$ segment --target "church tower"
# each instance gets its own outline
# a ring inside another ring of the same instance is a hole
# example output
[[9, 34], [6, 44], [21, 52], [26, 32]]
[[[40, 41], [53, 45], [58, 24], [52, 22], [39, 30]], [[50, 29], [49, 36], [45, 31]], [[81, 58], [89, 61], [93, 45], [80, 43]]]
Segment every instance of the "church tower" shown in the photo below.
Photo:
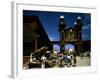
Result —
[[77, 19], [74, 25], [77, 32], [77, 36], [78, 40], [82, 40], [82, 28], [83, 24], [82, 19], [81, 17], [77, 17]]
[[60, 39], [60, 53], [62, 53], [63, 54], [65, 50], [65, 29], [66, 25], [64, 20], [64, 16], [60, 16], [59, 23], [59, 27]]
[[81, 17], [77, 17], [77, 19], [74, 25], [76, 31], [77, 39], [76, 50], [78, 51], [76, 51], [79, 56], [83, 50], [82, 45], [82, 29], [83, 25], [82, 18]]

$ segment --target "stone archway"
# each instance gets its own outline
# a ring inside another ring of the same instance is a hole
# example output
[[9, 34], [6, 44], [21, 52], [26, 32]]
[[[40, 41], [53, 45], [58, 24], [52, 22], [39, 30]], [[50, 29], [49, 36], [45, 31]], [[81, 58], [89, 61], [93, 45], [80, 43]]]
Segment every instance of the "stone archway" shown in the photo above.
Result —
[[74, 44], [69, 43], [65, 44], [65, 53], [74, 52], [75, 52], [75, 44]]
[[53, 47], [53, 49], [60, 53], [60, 45], [56, 44], [54, 44]]
[[76, 45], [72, 44], [69, 43], [65, 45], [65, 49], [71, 49], [75, 50], [75, 46]]

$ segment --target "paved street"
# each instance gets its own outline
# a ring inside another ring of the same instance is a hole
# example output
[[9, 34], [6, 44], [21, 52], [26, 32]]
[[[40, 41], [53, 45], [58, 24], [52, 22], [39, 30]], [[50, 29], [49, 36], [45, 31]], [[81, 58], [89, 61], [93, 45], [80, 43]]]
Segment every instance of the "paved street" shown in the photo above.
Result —
[[79, 67], [84, 66], [90, 66], [91, 64], [91, 58], [89, 57], [84, 57], [80, 58], [82, 57], [77, 57], [77, 62], [76, 66], [78, 67], [81, 66]]
[[[84, 67], [92, 65], [91, 64], [91, 58], [89, 57], [76, 57], [77, 60], [76, 67]], [[55, 66], [55, 68], [57, 67], [59, 66]], [[65, 66], [65, 68], [67, 67], [69, 66]]]
[[[76, 57], [77, 60], [76, 67], [80, 67], [89, 66], [91, 65], [91, 58], [89, 57]], [[23, 69], [26, 68], [24, 69], [28, 69], [28, 65], [23, 68]], [[59, 66], [57, 65], [53, 68], [57, 68]], [[65, 66], [65, 68], [67, 67], [69, 66]]]

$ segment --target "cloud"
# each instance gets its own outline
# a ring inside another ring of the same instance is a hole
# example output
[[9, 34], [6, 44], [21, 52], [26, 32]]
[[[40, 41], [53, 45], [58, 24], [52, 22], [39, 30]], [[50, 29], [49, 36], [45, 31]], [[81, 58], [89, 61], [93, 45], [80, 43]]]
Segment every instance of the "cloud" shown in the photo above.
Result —
[[56, 39], [53, 37], [49, 36], [50, 41], [54, 41]]

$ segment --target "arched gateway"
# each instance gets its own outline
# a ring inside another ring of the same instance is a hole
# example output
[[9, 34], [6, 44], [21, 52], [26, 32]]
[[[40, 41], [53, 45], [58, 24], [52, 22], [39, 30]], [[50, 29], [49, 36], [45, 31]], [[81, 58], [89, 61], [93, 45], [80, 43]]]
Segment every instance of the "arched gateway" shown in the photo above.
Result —
[[60, 16], [59, 23], [59, 33], [60, 41], [51, 41], [51, 45], [52, 45], [56, 44], [60, 46], [60, 53], [64, 53], [65, 51], [65, 45], [70, 44], [74, 45], [75, 50], [77, 55], [80, 55], [83, 50], [82, 47], [82, 42], [83, 44], [82, 39], [82, 29], [83, 23], [81, 17], [78, 17], [76, 20], [75, 25], [74, 23], [74, 28], [66, 28], [66, 25], [64, 20], [64, 16]]

